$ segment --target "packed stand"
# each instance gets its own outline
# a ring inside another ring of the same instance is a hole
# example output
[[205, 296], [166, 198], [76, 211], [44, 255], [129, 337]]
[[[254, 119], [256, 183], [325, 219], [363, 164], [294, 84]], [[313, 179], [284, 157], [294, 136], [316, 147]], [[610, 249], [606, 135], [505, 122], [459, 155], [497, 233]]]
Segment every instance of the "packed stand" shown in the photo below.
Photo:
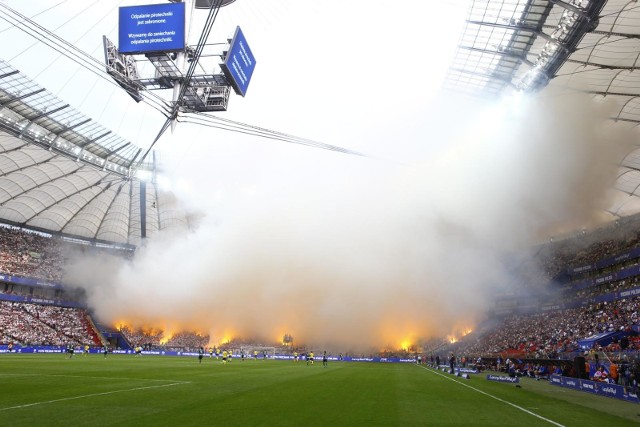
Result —
[[175, 334], [170, 338], [167, 341], [165, 345], [169, 347], [179, 347], [192, 349], [196, 349], [200, 347], [207, 347], [210, 339], [210, 335], [201, 335], [196, 333], [190, 332], [180, 332]]
[[132, 346], [141, 346], [146, 349], [154, 347], [160, 347], [164, 332], [162, 330], [149, 328], [138, 328], [134, 329], [127, 326], [121, 326], [119, 330]]
[[86, 244], [76, 243], [43, 233], [19, 228], [0, 225], [0, 274], [43, 279], [55, 282], [61, 282], [63, 278], [63, 270], [73, 253], [107, 253], [117, 255], [129, 259], [133, 257], [134, 251], [129, 249], [120, 249], [99, 247]]
[[173, 350], [196, 349], [200, 347], [207, 347], [210, 339], [209, 335], [203, 335], [193, 332], [179, 332], [174, 334], [168, 338], [165, 337], [165, 333], [162, 329], [150, 328], [133, 328], [123, 325], [119, 329], [132, 346], [136, 347], [139, 346], [146, 350], [159, 349]]
[[626, 218], [604, 227], [588, 232], [582, 232], [569, 238], [553, 241], [541, 246], [537, 256], [539, 263], [550, 279], [554, 278], [569, 267], [579, 267], [584, 265], [593, 264], [605, 258], [610, 257], [629, 250], [640, 245], [640, 234], [638, 230], [640, 223], [640, 216]]
[[[462, 349], [465, 353], [482, 355], [491, 354], [513, 353], [526, 354], [544, 358], [552, 358], [561, 353], [567, 353], [578, 350], [578, 340], [603, 332], [632, 331], [632, 326], [640, 323], [638, 312], [640, 308], [640, 296], [610, 303], [593, 304], [583, 308], [577, 308], [531, 314], [517, 314], [506, 317], [500, 326], [474, 341], [467, 343]], [[637, 346], [637, 340], [631, 339], [628, 350], [640, 350]]]
[[91, 325], [84, 310], [75, 308], [67, 308], [54, 306], [0, 301], [0, 340], [3, 344], [42, 345], [61, 346], [69, 344], [90, 345], [100, 345], [100, 340]]
[[31, 233], [20, 229], [0, 227], [0, 272], [14, 276], [35, 277], [59, 282], [62, 278], [62, 266], [64, 262], [63, 253], [60, 246], [56, 240], [38, 233]]

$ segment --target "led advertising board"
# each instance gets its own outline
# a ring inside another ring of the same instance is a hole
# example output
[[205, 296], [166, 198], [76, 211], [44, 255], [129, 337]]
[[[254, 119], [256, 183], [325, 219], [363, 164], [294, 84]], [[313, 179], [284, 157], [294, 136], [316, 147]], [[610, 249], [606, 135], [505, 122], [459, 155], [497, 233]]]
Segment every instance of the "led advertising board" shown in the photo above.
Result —
[[185, 3], [167, 3], [160, 4], [123, 7], [119, 7], [119, 53], [134, 54], [164, 51], [177, 51], [185, 49]]
[[236, 93], [244, 97], [251, 79], [256, 63], [255, 59], [240, 28], [241, 27], [237, 27], [233, 38], [230, 45], [229, 50], [221, 67], [226, 76], [229, 80]]

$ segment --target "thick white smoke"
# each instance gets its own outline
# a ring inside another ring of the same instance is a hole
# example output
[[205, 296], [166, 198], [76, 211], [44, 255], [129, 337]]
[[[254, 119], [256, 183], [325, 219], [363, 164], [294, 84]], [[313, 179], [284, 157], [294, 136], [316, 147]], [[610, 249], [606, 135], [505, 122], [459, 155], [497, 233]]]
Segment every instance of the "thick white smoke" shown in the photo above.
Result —
[[567, 222], [588, 221], [607, 204], [606, 192], [615, 178], [616, 165], [635, 138], [607, 123], [608, 110], [586, 96], [553, 93], [550, 88], [537, 98], [506, 106], [470, 105], [466, 110], [471, 115], [448, 123], [438, 120], [446, 115], [455, 116], [461, 111], [445, 110], [435, 118], [422, 118], [414, 133], [403, 132], [400, 140], [370, 146], [387, 159], [402, 158], [403, 150], [414, 153], [410, 167], [384, 160], [363, 159], [273, 142], [279, 151], [269, 157], [253, 158], [246, 148], [229, 169], [189, 178], [188, 173], [204, 166], [181, 158], [177, 169], [192, 188], [182, 196], [199, 195], [189, 201], [208, 213], [194, 233], [156, 237], [148, 242], [130, 264], [80, 258], [67, 272], [67, 280], [86, 290], [90, 304], [101, 320], [114, 323], [124, 321], [137, 326], [155, 326], [167, 330], [192, 329], [211, 334], [214, 343], [233, 336], [275, 341], [289, 332], [296, 342], [350, 350], [399, 345], [472, 327], [491, 304], [491, 288], [512, 281], [501, 265], [504, 255], [531, 245], [540, 233]]

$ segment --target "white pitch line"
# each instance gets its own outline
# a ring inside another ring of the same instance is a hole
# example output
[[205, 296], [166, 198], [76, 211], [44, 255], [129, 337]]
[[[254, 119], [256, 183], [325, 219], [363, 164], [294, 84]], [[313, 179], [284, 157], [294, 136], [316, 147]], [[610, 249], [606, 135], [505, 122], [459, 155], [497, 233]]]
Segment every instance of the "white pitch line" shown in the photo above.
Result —
[[560, 427], [566, 427], [559, 423], [544, 417], [528, 410], [527, 409], [513, 403], [500, 398], [484, 391], [449, 377], [449, 376], [442, 374], [439, 372], [428, 369], [423, 366], [418, 366], [428, 371], [438, 375], [446, 379], [471, 389], [482, 394], [487, 396], [518, 409], [535, 417], [557, 426]]
[[170, 382], [178, 384], [187, 384], [191, 382], [187, 381], [183, 381], [168, 379], [160, 379], [138, 378], [116, 377], [108, 377], [92, 376], [76, 375], [54, 374], [21, 373], [0, 373], [0, 377], [5, 376], [19, 376], [42, 377], [52, 377], [75, 378], [88, 379], [111, 380], [143, 381]]
[[40, 405], [48, 404], [65, 401], [74, 400], [90, 397], [100, 396], [114, 394], [118, 393], [135, 391], [158, 388], [168, 387], [178, 385], [187, 384], [185, 383], [170, 383], [172, 384], [167, 384], [152, 386], [141, 387], [97, 393], [90, 394], [71, 397], [38, 402], [10, 407], [0, 408], [0, 412], [15, 409], [25, 408]]

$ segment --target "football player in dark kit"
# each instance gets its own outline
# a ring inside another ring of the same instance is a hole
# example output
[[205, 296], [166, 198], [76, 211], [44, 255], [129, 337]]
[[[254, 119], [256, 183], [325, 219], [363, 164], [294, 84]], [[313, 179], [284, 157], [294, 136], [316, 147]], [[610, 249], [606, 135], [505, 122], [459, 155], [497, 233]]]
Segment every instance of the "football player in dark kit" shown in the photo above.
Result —
[[328, 365], [328, 359], [326, 351], [324, 351], [323, 356], [323, 367], [325, 367], [325, 369]]
[[454, 368], [456, 359], [453, 353], [451, 353], [450, 356], [449, 360], [450, 370], [450, 374], [453, 374], [454, 372]]
[[73, 345], [69, 344], [70, 345], [67, 345], [66, 351], [69, 356], [69, 358], [70, 360], [73, 356], [75, 351], [75, 347]]
[[199, 362], [201, 365], [204, 354], [204, 348], [202, 347], [201, 346], [198, 350], [198, 356]]

